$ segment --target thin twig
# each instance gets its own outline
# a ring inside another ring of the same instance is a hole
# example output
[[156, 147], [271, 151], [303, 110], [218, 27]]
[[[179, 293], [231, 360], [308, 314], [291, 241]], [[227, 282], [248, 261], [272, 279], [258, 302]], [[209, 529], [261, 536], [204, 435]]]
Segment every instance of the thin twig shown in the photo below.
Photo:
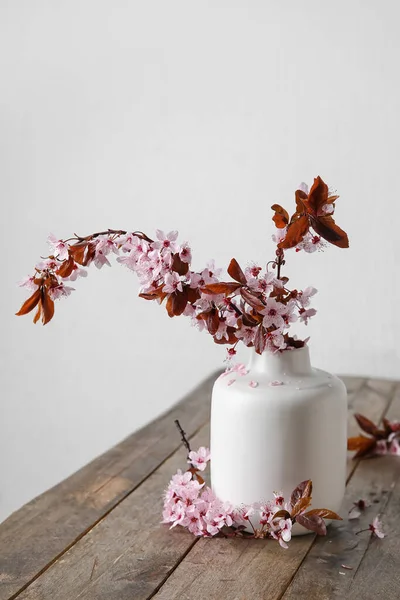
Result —
[[191, 448], [189, 442], [186, 437], [186, 434], [182, 428], [178, 419], [177, 418], [174, 422], [180, 433], [182, 442], [186, 448], [189, 455], [190, 451], [191, 453]]

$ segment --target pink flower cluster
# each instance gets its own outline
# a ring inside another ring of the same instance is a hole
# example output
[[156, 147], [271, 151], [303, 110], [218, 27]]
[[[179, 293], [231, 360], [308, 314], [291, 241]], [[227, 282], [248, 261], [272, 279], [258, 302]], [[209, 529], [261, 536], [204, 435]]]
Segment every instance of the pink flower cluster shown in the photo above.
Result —
[[267, 537], [277, 540], [283, 548], [288, 548], [287, 543], [291, 538], [292, 521], [290, 517], [275, 516], [283, 510], [287, 511], [291, 508], [286, 504], [281, 494], [274, 494], [274, 500], [266, 503], [259, 503], [249, 506], [243, 506], [238, 509], [229, 503], [219, 500], [210, 488], [206, 486], [201, 478], [197, 479], [196, 471], [205, 469], [210, 458], [210, 451], [202, 446], [197, 452], [191, 451], [188, 456], [188, 461], [194, 468], [184, 473], [180, 470], [172, 477], [164, 497], [163, 523], [170, 524], [170, 528], [180, 525], [196, 536], [211, 537], [222, 533], [227, 535], [230, 527], [230, 533], [240, 532], [249, 527], [254, 533], [256, 537]]
[[178, 231], [163, 232], [157, 229], [155, 242], [140, 232], [108, 231], [81, 238], [72, 238], [73, 244], [50, 235], [48, 239], [52, 254], [37, 264], [34, 275], [27, 278], [19, 284], [34, 292], [18, 314], [25, 314], [38, 304], [45, 304], [42, 316], [45, 323], [52, 318], [54, 311], [51, 305], [55, 300], [68, 296], [75, 289], [67, 284], [79, 277], [86, 277], [87, 272], [84, 268], [92, 263], [99, 269], [111, 265], [109, 258], [115, 254], [119, 263], [137, 274], [141, 286], [140, 297], [165, 303], [169, 316], [186, 315], [199, 330], [206, 330], [212, 335], [216, 343], [229, 345], [228, 359], [236, 354], [235, 346], [241, 341], [247, 346], [254, 346], [258, 353], [268, 350], [274, 352], [301, 346], [305, 343], [290, 337], [288, 332], [291, 325], [297, 321], [307, 324], [316, 311], [310, 307], [311, 298], [316, 292], [315, 288], [309, 287], [302, 291], [287, 289], [287, 278], [280, 278], [274, 261], [264, 269], [259, 265], [252, 263], [243, 271], [233, 258], [227, 271], [235, 281], [225, 282], [220, 281], [221, 269], [216, 268], [214, 261], [210, 261], [204, 269], [198, 272], [190, 269], [192, 257], [191, 249], [187, 242], [178, 243]]

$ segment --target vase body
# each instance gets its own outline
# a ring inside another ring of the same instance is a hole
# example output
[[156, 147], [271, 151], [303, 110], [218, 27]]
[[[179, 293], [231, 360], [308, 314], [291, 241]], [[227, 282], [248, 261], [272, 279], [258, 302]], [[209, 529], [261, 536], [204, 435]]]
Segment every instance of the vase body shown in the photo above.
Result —
[[[211, 483], [216, 496], [237, 506], [273, 499], [273, 491], [283, 492], [285, 500], [289, 500], [291, 492], [302, 480], [311, 479], [313, 483], [312, 508], [328, 508], [338, 513], [344, 496], [346, 475], [347, 431], [347, 393], [343, 382], [334, 375], [311, 367], [308, 346], [299, 349], [258, 355], [253, 351], [249, 365], [245, 368], [222, 374], [214, 384], [212, 395], [211, 424]], [[309, 532], [297, 524], [292, 531], [294, 535]]]

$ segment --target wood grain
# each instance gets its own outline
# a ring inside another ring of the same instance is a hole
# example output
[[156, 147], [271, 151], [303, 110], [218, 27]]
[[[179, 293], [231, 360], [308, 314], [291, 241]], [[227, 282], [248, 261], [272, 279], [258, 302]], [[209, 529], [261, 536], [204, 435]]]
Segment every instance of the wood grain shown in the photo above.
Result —
[[[172, 531], [166, 526], [161, 525], [162, 495], [173, 473], [179, 468], [186, 467], [186, 452], [182, 447], [109, 514], [25, 590], [18, 596], [18, 600], [71, 600], [72, 598], [100, 600], [145, 600], [157, 588], [196, 542], [196, 538], [181, 528]], [[209, 428], [206, 424], [193, 440], [193, 447], [208, 444]]]
[[7, 600], [14, 596], [96, 523], [142, 482], [170, 455], [180, 446], [180, 440], [174, 424], [174, 419], [180, 419], [189, 435], [193, 435], [209, 418], [210, 397], [212, 385], [217, 374], [213, 374], [182, 401], [161, 417], [110, 450], [58, 485], [34, 500], [12, 515], [0, 525], [0, 600]]
[[[178, 528], [171, 531], [160, 523], [163, 491], [174, 470], [185, 467], [185, 451], [177, 448], [180, 442], [173, 421], [177, 417], [191, 437], [194, 433], [193, 447], [208, 443], [209, 396], [214, 375], [171, 412], [132, 436], [64, 482], [26, 506], [0, 526], [0, 600], [71, 600], [77, 598], [84, 600], [146, 600], [154, 597], [160, 600], [255, 600], [349, 598], [379, 598], [379, 577], [367, 588], [362, 581], [364, 571], [372, 568], [381, 547], [367, 533], [353, 536], [357, 528], [367, 527], [377, 512], [384, 514], [391, 528], [396, 528], [396, 507], [399, 503], [399, 458], [387, 457], [362, 462], [352, 461], [343, 511], [347, 511], [355, 498], [368, 495], [372, 506], [358, 521], [342, 522], [330, 525], [328, 538], [315, 538], [311, 535], [293, 539], [288, 550], [284, 551], [275, 543], [258, 540], [198, 539]], [[394, 401], [390, 404], [395, 388], [394, 382], [370, 380], [355, 377], [344, 379], [349, 391], [349, 431], [359, 431], [352, 413], [360, 412], [376, 422], [386, 413], [391, 418], [400, 417], [400, 385], [396, 389]], [[387, 579], [398, 584], [398, 579], [389, 577], [389, 565], [398, 567], [398, 546], [394, 543], [387, 550]], [[393, 600], [391, 583], [382, 588], [388, 599]], [[342, 562], [354, 567], [348, 571], [341, 567]], [[321, 581], [313, 579], [313, 573], [321, 573]], [[364, 596], [354, 595], [359, 587]], [[369, 588], [374, 590], [374, 596], [368, 596]], [[320, 595], [311, 595], [314, 587]]]
[[[234, 541], [218, 540], [218, 546], [212, 546], [217, 540], [201, 540], [194, 547], [154, 597], [157, 600], [178, 600], [182, 599], [199, 600], [206, 598], [211, 600], [236, 598], [238, 600], [275, 600], [280, 599], [313, 545], [315, 537], [309, 535], [292, 540], [288, 551], [282, 552], [278, 546], [257, 540], [249, 541], [249, 546], [244, 550], [240, 540]], [[380, 382], [373, 385], [359, 385], [353, 400], [353, 408], [371, 418], [379, 419], [388, 406], [393, 394], [395, 385], [391, 382]], [[347, 488], [346, 503], [354, 496], [354, 489]], [[349, 427], [352, 428], [353, 411], [349, 411]], [[309, 587], [304, 587], [305, 598], [309, 598]], [[328, 539], [322, 538], [329, 546], [330, 532]], [[348, 510], [345, 504], [344, 509], [346, 515]]]

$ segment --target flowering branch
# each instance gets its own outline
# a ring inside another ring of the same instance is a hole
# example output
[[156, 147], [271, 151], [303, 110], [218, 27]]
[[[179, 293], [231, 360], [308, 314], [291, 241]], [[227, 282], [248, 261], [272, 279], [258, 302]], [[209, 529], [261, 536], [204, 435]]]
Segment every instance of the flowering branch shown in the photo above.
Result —
[[361, 435], [354, 437], [348, 438], [348, 450], [357, 452], [353, 458], [369, 457], [390, 454], [400, 456], [400, 422], [391, 422], [384, 418], [382, 428], [380, 428], [367, 418], [360, 414], [355, 414], [354, 416], [359, 426], [368, 436]]
[[210, 459], [210, 451], [202, 446], [197, 452], [190, 451], [187, 462], [192, 466], [184, 473], [180, 470], [173, 476], [164, 495], [163, 522], [170, 524], [170, 528], [180, 525], [196, 536], [209, 537], [221, 536], [226, 537], [245, 537], [271, 539], [277, 540], [284, 549], [291, 538], [292, 525], [296, 523], [320, 535], [326, 535], [326, 525], [324, 519], [341, 520], [341, 517], [334, 512], [325, 508], [308, 510], [311, 504], [312, 484], [311, 480], [302, 481], [292, 493], [290, 499], [287, 503], [281, 493], [274, 493], [274, 499], [265, 503], [257, 503], [235, 507], [228, 502], [224, 502], [217, 498], [211, 489], [205, 486], [204, 481], [197, 471], [204, 471]]
[[299, 340], [289, 334], [290, 325], [297, 321], [307, 324], [309, 319], [316, 314], [316, 310], [310, 307], [310, 299], [317, 291], [310, 286], [302, 291], [288, 288], [288, 277], [281, 277], [281, 267], [285, 264], [284, 249], [295, 247], [296, 251], [313, 252], [324, 245], [322, 238], [339, 247], [348, 247], [347, 235], [335, 225], [332, 215], [337, 197], [330, 194], [327, 186], [318, 176], [309, 192], [304, 184], [296, 193], [296, 211], [289, 220], [288, 212], [278, 205], [273, 205], [273, 219], [278, 229], [273, 238], [277, 246], [275, 259], [267, 263], [265, 269], [253, 263], [243, 270], [233, 257], [227, 269], [230, 281], [220, 281], [221, 268], [217, 270], [212, 260], [201, 272], [190, 269], [192, 254], [188, 243], [178, 244], [176, 230], [166, 233], [157, 229], [155, 241], [140, 231], [130, 232], [120, 229], [109, 229], [82, 237], [77, 235], [62, 241], [51, 234], [48, 239], [52, 253], [36, 265], [33, 275], [26, 278], [20, 285], [31, 290], [32, 294], [23, 304], [17, 315], [24, 315], [36, 309], [34, 320], [46, 324], [54, 317], [54, 300], [70, 295], [74, 288], [65, 284], [87, 275], [85, 268], [93, 263], [98, 268], [111, 265], [109, 257], [115, 253], [118, 262], [136, 273], [142, 286], [139, 294], [141, 298], [164, 303], [170, 317], [181, 315], [188, 316], [199, 330], [206, 330], [218, 344], [229, 345], [228, 357], [234, 356], [239, 342], [247, 346], [253, 346], [259, 355], [268, 350], [274, 352], [301, 347], [308, 340]]

